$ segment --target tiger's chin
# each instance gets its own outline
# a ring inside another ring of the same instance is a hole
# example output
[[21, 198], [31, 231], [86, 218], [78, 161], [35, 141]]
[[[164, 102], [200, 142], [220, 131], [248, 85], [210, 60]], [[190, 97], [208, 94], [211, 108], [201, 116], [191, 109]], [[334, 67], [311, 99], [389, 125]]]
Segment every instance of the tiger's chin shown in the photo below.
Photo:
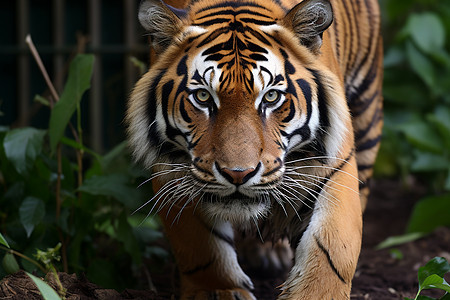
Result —
[[220, 220], [227, 221], [233, 224], [240, 225], [244, 225], [266, 216], [270, 210], [271, 202], [268, 198], [250, 198], [237, 193], [229, 196], [214, 198], [214, 200], [203, 201], [201, 206], [205, 215], [212, 220]]

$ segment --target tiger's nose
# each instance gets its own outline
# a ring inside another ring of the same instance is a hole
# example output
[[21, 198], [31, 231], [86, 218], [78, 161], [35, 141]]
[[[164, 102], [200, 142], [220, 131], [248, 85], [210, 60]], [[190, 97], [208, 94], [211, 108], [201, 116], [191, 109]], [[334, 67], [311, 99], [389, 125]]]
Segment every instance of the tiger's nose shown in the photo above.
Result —
[[218, 166], [218, 168], [216, 169], [220, 170], [221, 175], [225, 178], [231, 183], [238, 185], [244, 184], [258, 172], [260, 165], [259, 163], [258, 166], [255, 168], [239, 169], [241, 168], [225, 168], [227, 167], [221, 168]]

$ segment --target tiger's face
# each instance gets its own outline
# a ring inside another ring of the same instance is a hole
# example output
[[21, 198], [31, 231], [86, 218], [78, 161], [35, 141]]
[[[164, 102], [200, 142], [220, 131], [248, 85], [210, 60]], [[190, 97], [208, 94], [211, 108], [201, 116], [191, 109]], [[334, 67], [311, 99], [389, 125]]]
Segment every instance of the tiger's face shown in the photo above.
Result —
[[[281, 7], [270, 2], [265, 5], [253, 2], [213, 1], [211, 5], [198, 7], [194, 4], [186, 15], [163, 4], [141, 8], [141, 22], [150, 30], [164, 30], [177, 33], [167, 47], [159, 32], [152, 37], [158, 42], [154, 49], [161, 47], [158, 60], [136, 86], [131, 98], [128, 114], [129, 134], [135, 156], [145, 162], [147, 167], [154, 167], [166, 183], [157, 201], [171, 198], [174, 202], [184, 199], [185, 203], [201, 201], [201, 208], [210, 216], [228, 220], [242, 221], [264, 215], [269, 209], [285, 176], [288, 155], [295, 153], [314, 156], [317, 149], [323, 157], [335, 157], [341, 141], [339, 131], [345, 130], [343, 121], [348, 113], [344, 111], [340, 117], [327, 108], [343, 100], [341, 89], [333, 87], [338, 80], [320, 64], [317, 44], [322, 40], [316, 38], [328, 27], [332, 20], [326, 7], [318, 11], [326, 14], [318, 22], [322, 22], [314, 37], [302, 41], [285, 22], [285, 18], [298, 18], [298, 12], [288, 14]], [[169, 28], [148, 23], [161, 18], [161, 13], [172, 22]]]

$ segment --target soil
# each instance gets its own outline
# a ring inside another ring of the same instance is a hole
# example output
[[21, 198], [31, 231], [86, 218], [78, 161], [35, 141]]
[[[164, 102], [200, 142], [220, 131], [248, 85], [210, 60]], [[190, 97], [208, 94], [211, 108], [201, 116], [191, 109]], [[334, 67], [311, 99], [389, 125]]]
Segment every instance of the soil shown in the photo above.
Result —
[[[450, 261], [450, 228], [439, 228], [429, 235], [418, 240], [395, 247], [404, 256], [400, 259], [392, 255], [390, 249], [375, 250], [375, 246], [390, 236], [400, 235], [404, 233], [409, 216], [414, 205], [424, 194], [424, 190], [416, 186], [412, 189], [405, 190], [399, 182], [388, 180], [384, 180], [375, 182], [364, 218], [363, 244], [360, 258], [353, 282], [351, 299], [402, 299], [406, 297], [414, 298], [418, 288], [417, 269], [435, 256], [441, 256]], [[78, 277], [74, 274], [59, 273], [60, 279], [67, 291], [67, 299], [176, 299], [175, 294], [177, 283], [175, 267], [171, 265], [166, 267], [166, 271], [160, 274], [152, 274], [151, 278], [158, 292], [147, 290], [125, 290], [120, 293], [114, 290], [102, 288], [90, 282], [84, 277]], [[0, 299], [41, 299], [37, 289], [25, 273], [20, 272], [4, 278], [0, 283]], [[275, 299], [280, 290], [276, 289], [284, 280], [280, 278], [254, 278], [255, 289], [254, 293], [257, 298], [264, 300]], [[426, 294], [435, 298], [443, 294], [437, 291]], [[49, 275], [48, 281], [56, 288], [55, 280]], [[445, 278], [450, 281], [449, 277]]]

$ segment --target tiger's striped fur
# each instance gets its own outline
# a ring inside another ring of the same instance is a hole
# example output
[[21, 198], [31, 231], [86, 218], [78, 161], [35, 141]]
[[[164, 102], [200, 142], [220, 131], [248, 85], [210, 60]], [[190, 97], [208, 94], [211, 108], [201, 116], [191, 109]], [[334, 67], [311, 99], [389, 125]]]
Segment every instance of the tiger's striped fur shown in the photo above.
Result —
[[253, 299], [251, 281], [238, 265], [234, 242], [234, 230], [241, 228], [256, 231], [264, 238], [288, 237], [295, 252], [295, 263], [283, 287], [279, 299], [348, 299], [360, 249], [363, 211], [368, 193], [367, 185], [378, 148], [382, 124], [382, 45], [379, 30], [379, 13], [377, 0], [304, 0], [299, 3], [291, 0], [194, 0], [188, 4], [175, 0], [167, 4], [157, 0], [142, 1], [139, 15], [140, 21], [150, 34], [157, 59], [137, 84], [130, 98], [127, 117], [129, 139], [135, 158], [154, 170], [153, 185], [156, 193], [152, 200], [153, 207], [161, 216], [180, 269], [182, 299]]

